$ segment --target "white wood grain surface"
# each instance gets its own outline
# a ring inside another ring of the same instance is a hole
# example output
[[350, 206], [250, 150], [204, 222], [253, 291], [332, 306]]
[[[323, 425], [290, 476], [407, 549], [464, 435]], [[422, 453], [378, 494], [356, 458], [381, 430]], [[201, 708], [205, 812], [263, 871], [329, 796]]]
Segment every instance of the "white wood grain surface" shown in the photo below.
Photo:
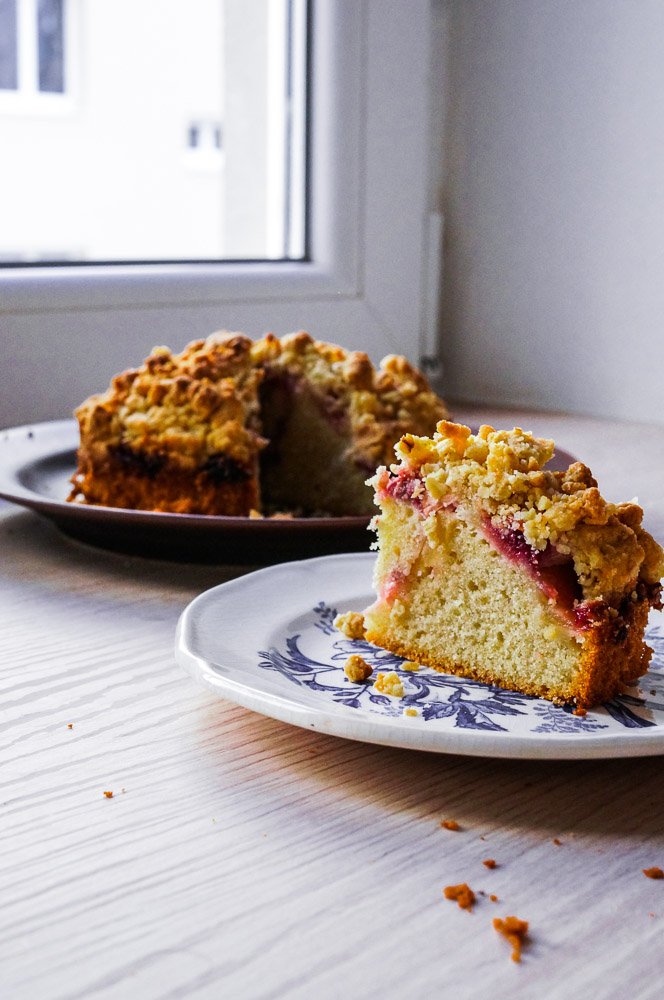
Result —
[[[197, 687], [174, 662], [173, 639], [178, 616], [195, 594], [239, 572], [229, 568], [184, 566], [116, 555], [72, 543], [37, 515], [3, 504], [0, 510], [1, 847], [0, 996], [9, 1000], [280, 998], [659, 998], [664, 992], [664, 881], [647, 880], [641, 869], [664, 864], [664, 770], [661, 758], [587, 762], [522, 762], [422, 754], [341, 740], [287, 726], [234, 706]], [[649, 428], [534, 415], [528, 425], [602, 468], [613, 500], [640, 494], [655, 533], [664, 536], [662, 444]], [[513, 914], [530, 921], [531, 939], [520, 965], [510, 961], [510, 946], [492, 929], [492, 917]], [[470, 914], [443, 897], [444, 886], [461, 881], [484, 893]], [[442, 829], [443, 819], [457, 819], [459, 832]], [[466, 410], [458, 415], [476, 421], [489, 415]], [[497, 860], [495, 871], [482, 866], [487, 857]]]

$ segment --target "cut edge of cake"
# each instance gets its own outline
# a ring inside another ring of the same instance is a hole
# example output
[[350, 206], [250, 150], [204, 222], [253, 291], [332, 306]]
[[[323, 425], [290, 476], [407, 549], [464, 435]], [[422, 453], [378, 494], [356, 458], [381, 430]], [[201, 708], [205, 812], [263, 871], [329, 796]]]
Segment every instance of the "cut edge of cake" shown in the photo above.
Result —
[[562, 472], [545, 469], [555, 450], [552, 441], [536, 438], [518, 428], [506, 432], [483, 425], [475, 436], [467, 427], [444, 420], [431, 438], [405, 434], [396, 447], [397, 464], [379, 469], [371, 481], [381, 513], [374, 520], [378, 552], [374, 573], [376, 600], [364, 613], [367, 640], [407, 659], [490, 684], [586, 708], [607, 700], [646, 671], [651, 653], [643, 638], [650, 608], [660, 608], [664, 552], [642, 525], [643, 510], [635, 503], [613, 505], [602, 498], [589, 468], [577, 462]]

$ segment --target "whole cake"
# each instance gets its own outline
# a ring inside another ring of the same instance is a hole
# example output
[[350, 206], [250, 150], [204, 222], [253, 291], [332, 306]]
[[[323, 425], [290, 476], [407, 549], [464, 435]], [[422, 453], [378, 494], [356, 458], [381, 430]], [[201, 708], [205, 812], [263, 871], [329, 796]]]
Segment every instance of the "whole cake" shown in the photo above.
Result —
[[367, 355], [317, 341], [303, 331], [278, 338], [271, 333], [256, 342], [242, 334], [222, 332], [189, 344], [180, 355], [164, 347], [155, 348], [142, 366], [115, 376], [107, 392], [91, 397], [76, 410], [80, 431], [77, 468], [69, 501], [141, 510], [240, 516], [284, 510], [306, 514], [369, 515], [373, 512], [372, 492], [365, 482], [378, 466], [390, 460], [395, 442], [407, 431], [429, 434], [446, 414], [444, 403], [432, 392], [424, 376], [402, 357], [390, 355], [375, 369]]
[[404, 657], [437, 669], [584, 708], [606, 700], [645, 672], [652, 650], [642, 641], [650, 608], [661, 608], [661, 578], [664, 573], [664, 551], [641, 526], [643, 510], [634, 503], [614, 505], [603, 500], [588, 467], [577, 462], [561, 473], [544, 468], [555, 450], [552, 441], [537, 439], [518, 428], [508, 431], [482, 426], [475, 437], [466, 426], [441, 421], [433, 438], [406, 434], [395, 448], [400, 463], [379, 469], [372, 481], [381, 513], [375, 519], [379, 550], [373, 578], [378, 598], [364, 614], [367, 640]]

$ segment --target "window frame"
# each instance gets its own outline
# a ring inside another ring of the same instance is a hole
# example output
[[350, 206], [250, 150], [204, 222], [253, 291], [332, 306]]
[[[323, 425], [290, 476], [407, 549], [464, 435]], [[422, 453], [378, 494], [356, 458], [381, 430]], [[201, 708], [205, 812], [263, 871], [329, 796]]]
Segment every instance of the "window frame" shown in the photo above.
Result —
[[[50, 409], [40, 411], [62, 416], [88, 392], [98, 390], [99, 371], [111, 373], [140, 360], [141, 352], [160, 342], [179, 350], [187, 340], [223, 326], [256, 335], [270, 329], [279, 334], [304, 327], [321, 339], [329, 339], [377, 357], [396, 350], [418, 363], [431, 330], [422, 328], [433, 312], [425, 294], [432, 253], [429, 225], [432, 209], [431, 148], [439, 149], [436, 137], [431, 135], [430, 78], [432, 0], [311, 0], [312, 62], [310, 140], [310, 209], [307, 258], [303, 261], [19, 266], [0, 269], [0, 324], [21, 363], [21, 370], [29, 369], [30, 348], [43, 357], [44, 343], [82, 361], [78, 374], [50, 384]], [[122, 362], [111, 344], [135, 343], [135, 351]], [[52, 343], [53, 331], [59, 330], [57, 346]], [[108, 338], [114, 328], [123, 335]]]

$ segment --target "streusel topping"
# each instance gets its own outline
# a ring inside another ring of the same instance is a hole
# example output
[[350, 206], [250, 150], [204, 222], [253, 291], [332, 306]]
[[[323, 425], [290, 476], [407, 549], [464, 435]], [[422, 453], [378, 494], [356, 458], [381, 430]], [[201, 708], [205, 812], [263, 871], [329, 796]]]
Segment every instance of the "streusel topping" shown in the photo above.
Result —
[[410, 495], [419, 496], [424, 512], [433, 513], [442, 506], [466, 506], [489, 518], [498, 530], [516, 526], [532, 549], [544, 550], [550, 543], [559, 553], [571, 555], [585, 600], [600, 598], [607, 600], [627, 595], [639, 582], [656, 585], [664, 574], [664, 551], [641, 525], [643, 511], [636, 503], [611, 504], [602, 498], [589, 468], [578, 461], [562, 472], [543, 468], [553, 455], [554, 444], [552, 440], [539, 439], [521, 429], [497, 430], [484, 424], [474, 436], [468, 427], [442, 420], [432, 438], [405, 434], [394, 449], [402, 464], [379, 472], [373, 483], [381, 490], [389, 476], [406, 474], [416, 480]]

